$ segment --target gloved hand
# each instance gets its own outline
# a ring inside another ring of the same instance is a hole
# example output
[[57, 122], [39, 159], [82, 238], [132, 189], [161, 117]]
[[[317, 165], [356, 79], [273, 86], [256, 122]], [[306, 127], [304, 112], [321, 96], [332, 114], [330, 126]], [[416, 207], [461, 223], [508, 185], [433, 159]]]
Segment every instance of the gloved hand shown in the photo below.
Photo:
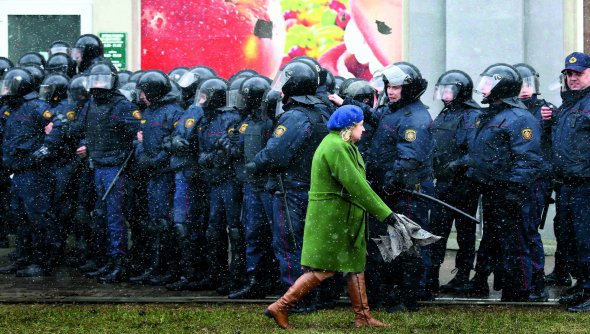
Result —
[[218, 141], [216, 145], [216, 146], [225, 150], [229, 150], [231, 148], [232, 144], [232, 142], [227, 134], [224, 134]]
[[214, 152], [209, 152], [211, 153], [200, 153], [198, 161], [199, 165], [203, 166], [204, 167], [212, 167], [215, 154]]
[[50, 152], [48, 147], [44, 145], [42, 146], [31, 154], [32, 158], [36, 161], [41, 161], [46, 159], [50, 156], [51, 152]]
[[188, 148], [190, 144], [189, 143], [188, 141], [180, 136], [175, 136], [171, 138], [167, 144], [170, 148], [167, 150], [172, 151], [179, 151]]
[[257, 167], [255, 163], [253, 162], [249, 162], [244, 165], [244, 169], [245, 173], [249, 175], [253, 175], [256, 173], [257, 169]]
[[388, 225], [394, 226], [398, 224], [399, 223], [396, 218], [395, 215], [397, 214], [393, 213], [387, 217], [383, 222], [384, 223]]
[[163, 138], [162, 147], [163, 150], [170, 152], [172, 148], [172, 140], [170, 136], [168, 136]]

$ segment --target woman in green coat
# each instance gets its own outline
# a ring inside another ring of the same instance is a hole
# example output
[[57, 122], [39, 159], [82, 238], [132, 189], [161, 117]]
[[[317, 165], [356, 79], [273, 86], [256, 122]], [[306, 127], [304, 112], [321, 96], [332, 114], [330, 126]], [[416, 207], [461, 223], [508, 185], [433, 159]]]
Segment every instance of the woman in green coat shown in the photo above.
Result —
[[372, 317], [369, 310], [366, 294], [364, 273], [366, 258], [366, 245], [368, 234], [367, 214], [392, 225], [396, 222], [393, 213], [371, 188], [366, 179], [364, 162], [355, 144], [361, 137], [363, 130], [363, 112], [358, 106], [347, 105], [337, 109], [331, 117], [328, 123], [329, 134], [325, 137], [315, 152], [312, 164], [309, 204], [305, 223], [301, 264], [306, 270], [280, 299], [268, 307], [265, 312], [267, 316], [272, 317], [281, 328], [291, 328], [288, 319], [288, 309], [323, 281], [338, 272], [347, 273], [347, 288], [355, 315], [355, 327], [385, 325]]

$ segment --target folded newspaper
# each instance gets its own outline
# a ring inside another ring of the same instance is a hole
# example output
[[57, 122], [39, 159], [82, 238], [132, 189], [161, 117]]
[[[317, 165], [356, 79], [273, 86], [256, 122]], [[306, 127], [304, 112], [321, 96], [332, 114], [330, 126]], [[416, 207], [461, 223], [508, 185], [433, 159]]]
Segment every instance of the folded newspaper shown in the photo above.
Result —
[[388, 235], [383, 235], [378, 238], [371, 238], [376, 243], [385, 262], [390, 262], [402, 253], [409, 252], [412, 254], [419, 255], [419, 246], [423, 246], [431, 244], [441, 239], [441, 237], [433, 234], [421, 228], [421, 226], [403, 215], [398, 214], [394, 214], [398, 224], [392, 225], [388, 225], [387, 229]]

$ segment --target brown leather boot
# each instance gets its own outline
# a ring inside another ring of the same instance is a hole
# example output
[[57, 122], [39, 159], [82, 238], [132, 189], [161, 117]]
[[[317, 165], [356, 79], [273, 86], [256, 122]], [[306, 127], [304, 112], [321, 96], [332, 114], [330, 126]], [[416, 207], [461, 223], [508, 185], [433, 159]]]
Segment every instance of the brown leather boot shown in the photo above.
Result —
[[370, 313], [368, 303], [366, 292], [365, 278], [364, 273], [352, 273], [348, 275], [347, 283], [348, 293], [355, 316], [355, 327], [373, 326], [376, 327], [385, 327], [385, 324], [373, 318]]
[[316, 287], [324, 280], [334, 274], [332, 273], [311, 271], [305, 273], [299, 277], [296, 281], [288, 290], [285, 294], [274, 303], [267, 307], [265, 311], [265, 315], [274, 319], [278, 326], [284, 329], [292, 328], [288, 321], [288, 309], [292, 307], [303, 297]]

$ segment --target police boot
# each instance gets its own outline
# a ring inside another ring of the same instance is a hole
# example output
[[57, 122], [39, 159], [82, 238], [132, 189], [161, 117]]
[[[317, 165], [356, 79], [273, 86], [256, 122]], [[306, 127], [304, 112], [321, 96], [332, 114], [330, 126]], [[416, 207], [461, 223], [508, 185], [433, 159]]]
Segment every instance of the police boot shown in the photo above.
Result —
[[532, 280], [532, 287], [531, 292], [528, 298], [528, 302], [546, 302], [549, 298], [549, 294], [546, 288], [545, 281], [544, 273], [542, 271], [538, 271], [533, 273]]
[[16, 277], [34, 277], [49, 276], [49, 272], [44, 269], [41, 265], [35, 264], [31, 264], [26, 267], [22, 269], [17, 270], [16, 273]]
[[578, 305], [590, 299], [590, 289], [584, 289], [582, 288], [575, 292], [561, 297], [558, 301], [559, 304], [570, 306], [573, 305]]
[[148, 260], [148, 265], [143, 272], [136, 276], [130, 277], [128, 281], [134, 284], [146, 284], [158, 269], [160, 265], [161, 232], [158, 220], [149, 220], [145, 227], [146, 241], [146, 247], [144, 251], [144, 255]]
[[365, 279], [364, 273], [349, 273], [347, 280], [347, 289], [354, 313], [355, 313], [355, 321], [354, 325], [356, 328], [368, 326], [375, 327], [385, 327], [385, 324], [373, 318], [370, 313], [366, 292]]
[[78, 267], [78, 268], [81, 272], [85, 273], [93, 271], [96, 271], [99, 267], [98, 262], [97, 264], [97, 259], [93, 258], [88, 258], [84, 264]]
[[16, 242], [16, 249], [9, 257], [12, 261], [11, 263], [3, 267], [0, 267], [0, 274], [15, 274], [17, 270], [26, 268], [30, 264], [31, 260], [29, 252], [30, 248], [31, 248], [29, 243], [30, 239], [30, 227], [27, 223], [23, 222], [17, 227]]
[[221, 295], [229, 295], [230, 292], [241, 287], [245, 274], [245, 241], [242, 228], [230, 228], [229, 231], [230, 246], [231, 252], [231, 260], [229, 269], [230, 273], [230, 279], [215, 291]]
[[418, 299], [424, 301], [434, 301], [435, 297], [439, 290], [439, 278], [440, 266], [432, 266], [426, 274], [425, 285], [419, 290]]
[[[178, 245], [176, 245], [174, 236], [175, 232], [172, 225], [165, 219], [159, 219], [161, 233], [160, 254], [160, 274], [151, 276], [148, 282], [150, 285], [161, 286], [175, 282], [177, 278], [179, 269], [178, 262], [178, 257], [176, 251]], [[166, 268], [166, 270], [162, 269]]]
[[576, 313], [589, 312], [590, 312], [590, 295], [585, 301], [575, 306], [571, 307], [568, 308], [567, 311]]
[[545, 281], [546, 285], [551, 286], [562, 286], [569, 287], [572, 285], [572, 281], [571, 277], [569, 273], [559, 272], [555, 269], [553, 272], [545, 276]]
[[231, 292], [228, 296], [229, 299], [257, 299], [264, 298], [267, 292], [267, 288], [262, 282], [259, 278], [260, 275], [256, 269], [248, 274], [248, 280], [245, 286], [240, 289], [235, 290]]
[[264, 313], [267, 317], [273, 318], [279, 327], [285, 329], [293, 328], [292, 326], [288, 321], [289, 308], [291, 308], [302, 298], [310, 292], [321, 283], [321, 281], [330, 276], [323, 272], [311, 271], [305, 273], [299, 277], [293, 285], [288, 289], [286, 293], [275, 302], [267, 307]]
[[455, 277], [446, 284], [440, 287], [440, 292], [444, 293], [459, 294], [464, 294], [469, 283], [469, 279], [470, 269], [457, 269]]
[[[43, 267], [44, 263], [46, 251], [45, 239], [41, 237], [40, 231], [35, 231], [32, 236], [33, 241], [32, 246], [31, 260], [32, 264], [16, 272], [16, 277], [35, 277], [48, 276], [50, 272]], [[42, 222], [37, 222], [35, 225], [40, 227]]]
[[113, 262], [113, 258], [111, 256], [103, 266], [92, 272], [87, 272], [84, 276], [88, 278], [96, 278], [102, 276], [111, 271], [114, 264]]
[[474, 277], [469, 281], [464, 290], [466, 295], [470, 297], [485, 298], [489, 297], [489, 286], [487, 278], [487, 275], [483, 274], [479, 272], [476, 272]]
[[112, 283], [116, 283], [121, 282], [127, 279], [126, 270], [124, 261], [124, 257], [120, 255], [116, 255], [113, 260], [113, 264], [110, 271], [104, 275], [97, 278], [97, 282], [103, 284]]
[[178, 246], [180, 255], [180, 279], [177, 281], [166, 285], [166, 290], [175, 291], [187, 290], [191, 282], [194, 280], [195, 274], [193, 259], [194, 253], [192, 243], [189, 239], [189, 234], [187, 223], [174, 225], [176, 244]]

